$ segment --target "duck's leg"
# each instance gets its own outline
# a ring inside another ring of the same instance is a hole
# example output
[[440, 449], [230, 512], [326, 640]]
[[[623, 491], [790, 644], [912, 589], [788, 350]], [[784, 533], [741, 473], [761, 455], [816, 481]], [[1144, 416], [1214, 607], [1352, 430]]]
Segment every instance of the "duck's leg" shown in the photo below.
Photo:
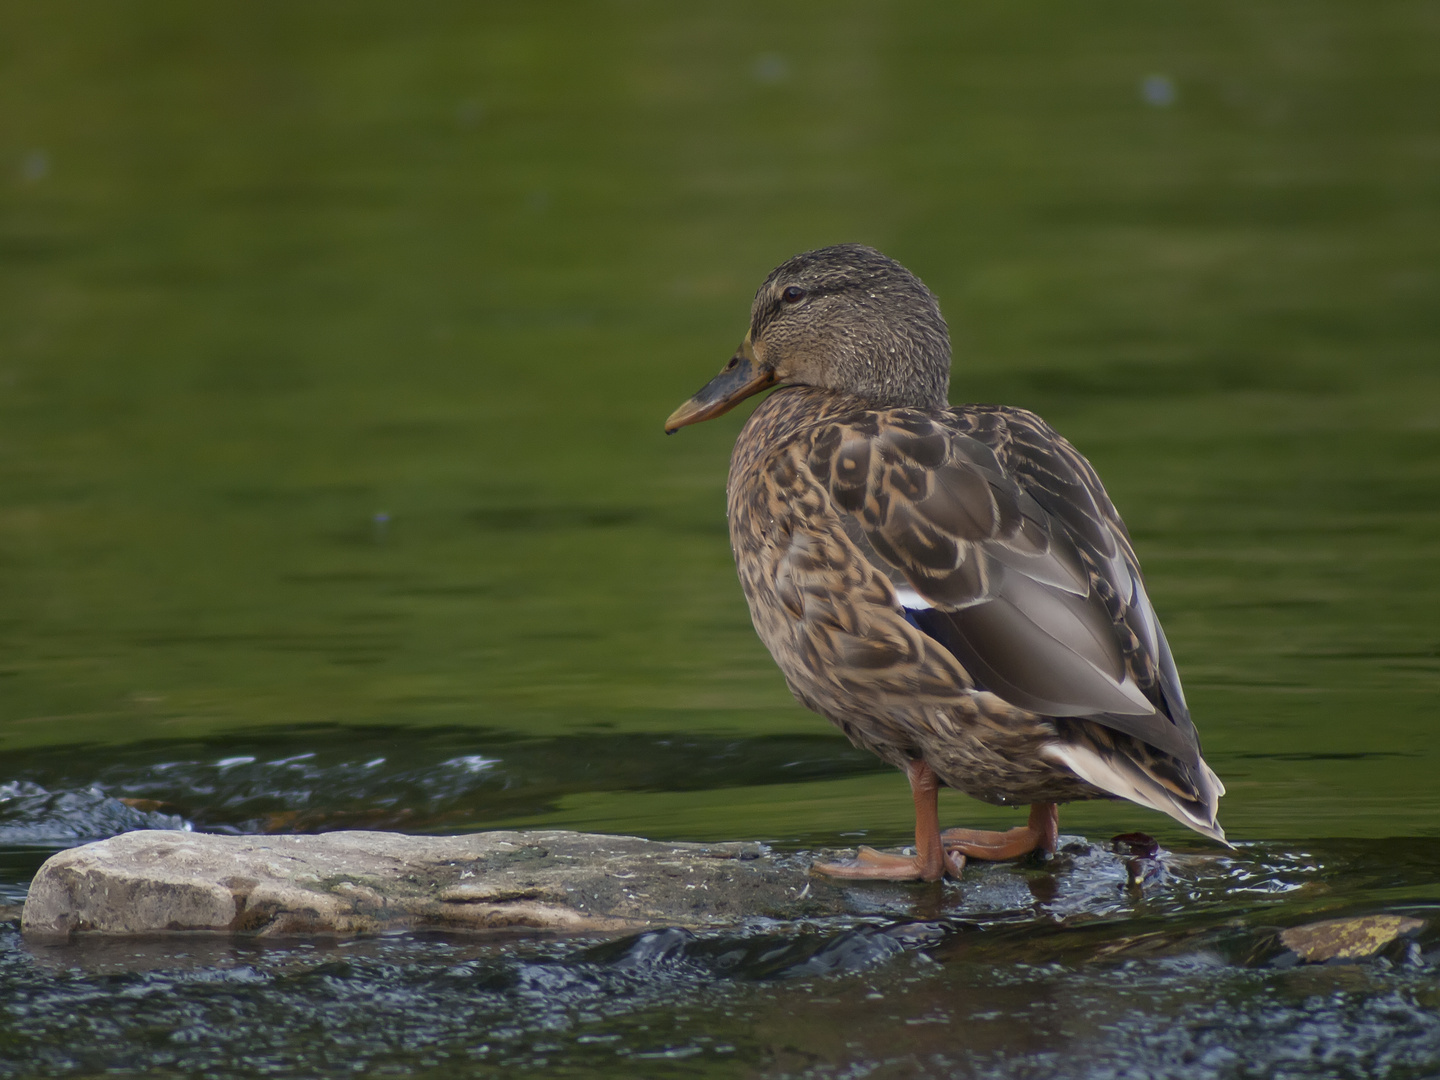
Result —
[[947, 853], [957, 852], [965, 856], [988, 861], [1006, 860], [1026, 855], [1038, 848], [1049, 854], [1055, 853], [1058, 836], [1058, 803], [1039, 802], [1031, 805], [1028, 824], [1002, 832], [968, 829], [950, 829], [941, 834], [942, 843]]
[[932, 769], [921, 759], [906, 766], [906, 774], [911, 787], [916, 817], [915, 855], [911, 856], [891, 855], [862, 846], [853, 860], [813, 864], [812, 870], [831, 877], [867, 879], [939, 881], [947, 872], [956, 879], [960, 876], [965, 860], [964, 854], [950, 854], [941, 843], [938, 816], [938, 780]]

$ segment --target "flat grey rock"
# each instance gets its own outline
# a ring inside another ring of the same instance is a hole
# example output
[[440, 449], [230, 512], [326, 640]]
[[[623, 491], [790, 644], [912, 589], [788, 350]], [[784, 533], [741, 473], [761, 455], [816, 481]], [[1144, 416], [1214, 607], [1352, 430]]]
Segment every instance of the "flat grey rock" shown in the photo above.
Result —
[[445, 837], [355, 831], [309, 835], [225, 836], [177, 831], [135, 831], [58, 853], [45, 863], [31, 884], [21, 926], [31, 936], [68, 937], [76, 933], [127, 935], [191, 931], [277, 935], [320, 934], [351, 935], [418, 929], [461, 931], [540, 930], [571, 932], [621, 931], [661, 924], [707, 928], [765, 915], [794, 917], [799, 900], [810, 914], [824, 914], [808, 888], [808, 859], [774, 854], [758, 843], [660, 843], [637, 838], [558, 831], [504, 831]]

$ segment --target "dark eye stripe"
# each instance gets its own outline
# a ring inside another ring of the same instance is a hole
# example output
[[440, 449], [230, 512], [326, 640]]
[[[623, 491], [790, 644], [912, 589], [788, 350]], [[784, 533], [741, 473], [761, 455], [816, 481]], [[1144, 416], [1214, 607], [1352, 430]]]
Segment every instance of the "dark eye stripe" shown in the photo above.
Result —
[[798, 299], [806, 299], [812, 301], [820, 297], [835, 295], [848, 291], [844, 285], [836, 287], [814, 286], [808, 289], [800, 286], [789, 286], [778, 296], [772, 295], [761, 311], [755, 314], [751, 327], [752, 338], [756, 340], [762, 337], [765, 330], [774, 320], [785, 306], [798, 301], [788, 300], [784, 294], [793, 288], [801, 290]]

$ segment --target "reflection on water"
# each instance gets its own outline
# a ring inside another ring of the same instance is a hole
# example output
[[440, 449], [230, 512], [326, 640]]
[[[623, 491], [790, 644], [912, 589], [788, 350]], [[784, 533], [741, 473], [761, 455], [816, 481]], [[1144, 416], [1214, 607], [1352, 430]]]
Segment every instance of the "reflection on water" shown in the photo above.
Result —
[[564, 797], [587, 792], [679, 792], [785, 784], [888, 772], [874, 757], [822, 735], [778, 735], [746, 739], [684, 734], [596, 734], [529, 740], [504, 731], [457, 727], [424, 731], [376, 727], [313, 726], [281, 732], [244, 733], [204, 740], [140, 742], [121, 747], [71, 747], [15, 752], [7, 760], [7, 771], [17, 779], [0, 786], [0, 843], [64, 843], [105, 837], [128, 829], [186, 827], [226, 833], [314, 832], [345, 828], [384, 828], [438, 832], [488, 827], [522, 817], [555, 813]]

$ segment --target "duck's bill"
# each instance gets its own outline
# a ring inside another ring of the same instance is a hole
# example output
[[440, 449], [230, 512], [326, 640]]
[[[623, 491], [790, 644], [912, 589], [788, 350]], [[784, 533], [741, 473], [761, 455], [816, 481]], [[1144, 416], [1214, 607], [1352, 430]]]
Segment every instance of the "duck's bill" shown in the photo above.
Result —
[[677, 409], [666, 421], [665, 432], [671, 434], [683, 427], [722, 415], [741, 401], [775, 384], [776, 374], [756, 359], [748, 336], [721, 373]]

